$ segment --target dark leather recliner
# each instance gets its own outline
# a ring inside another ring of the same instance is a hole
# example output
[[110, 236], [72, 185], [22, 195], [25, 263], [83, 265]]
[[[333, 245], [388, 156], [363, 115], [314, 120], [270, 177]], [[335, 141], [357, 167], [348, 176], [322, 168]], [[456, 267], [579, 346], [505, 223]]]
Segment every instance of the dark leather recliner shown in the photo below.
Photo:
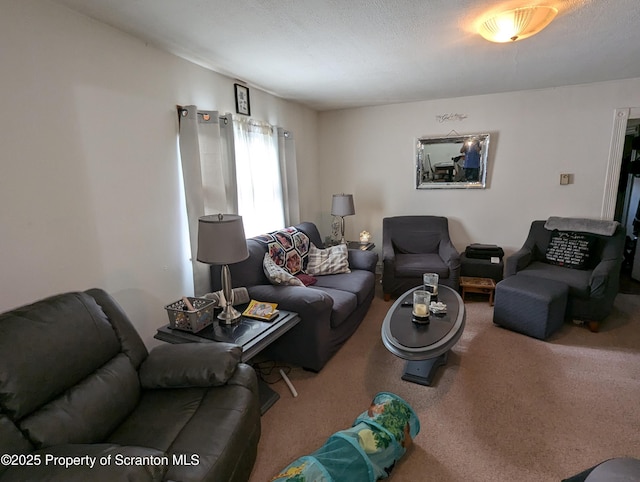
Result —
[[428, 272], [433, 272], [439, 274], [439, 283], [457, 290], [459, 286], [460, 272], [460, 256], [450, 240], [447, 217], [425, 215], [388, 217], [383, 219], [383, 268], [382, 283], [385, 300], [389, 300], [392, 295], [397, 296], [410, 289], [422, 284], [422, 274]]
[[241, 348], [235, 345], [218, 343], [161, 345], [148, 352], [123, 310], [105, 291], [95, 289], [54, 296], [0, 315], [0, 454], [13, 454], [13, 463], [0, 463], [0, 481], [17, 480], [111, 481], [116, 480], [247, 481], [254, 464], [260, 435], [260, 414], [256, 374], [251, 367], [240, 362]]

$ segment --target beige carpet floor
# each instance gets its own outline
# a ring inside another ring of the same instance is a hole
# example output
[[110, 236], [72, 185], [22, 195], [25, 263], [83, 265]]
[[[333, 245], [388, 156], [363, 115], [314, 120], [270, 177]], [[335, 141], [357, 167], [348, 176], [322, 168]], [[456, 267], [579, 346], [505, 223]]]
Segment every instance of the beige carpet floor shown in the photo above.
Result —
[[289, 376], [300, 395], [294, 399], [283, 380], [271, 385], [282, 397], [262, 418], [262, 434], [251, 482], [266, 482], [292, 461], [319, 448], [333, 432], [350, 427], [356, 416], [366, 409], [377, 391], [391, 391], [407, 400], [419, 416], [421, 428], [413, 447], [396, 466], [388, 480], [395, 482], [448, 481], [559, 481], [608, 458], [619, 456], [640, 456], [640, 295], [618, 294], [614, 312], [596, 333], [568, 322], [545, 343], [492, 325], [493, 309], [482, 296], [467, 303], [466, 327], [461, 339], [451, 352], [447, 366], [440, 368], [432, 388], [400, 380], [404, 362], [385, 350], [380, 337], [381, 323], [391, 303], [386, 303], [378, 292], [362, 325], [319, 374], [292, 367]]

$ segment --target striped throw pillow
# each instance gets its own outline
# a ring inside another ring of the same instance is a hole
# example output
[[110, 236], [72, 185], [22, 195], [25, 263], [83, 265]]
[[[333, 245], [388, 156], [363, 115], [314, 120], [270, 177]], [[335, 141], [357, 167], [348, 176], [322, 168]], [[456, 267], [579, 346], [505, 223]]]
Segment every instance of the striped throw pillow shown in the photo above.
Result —
[[319, 249], [311, 242], [308, 255], [307, 273], [314, 276], [318, 275], [322, 275], [346, 273], [350, 273], [348, 258], [348, 250], [346, 244], [342, 244], [323, 249]]

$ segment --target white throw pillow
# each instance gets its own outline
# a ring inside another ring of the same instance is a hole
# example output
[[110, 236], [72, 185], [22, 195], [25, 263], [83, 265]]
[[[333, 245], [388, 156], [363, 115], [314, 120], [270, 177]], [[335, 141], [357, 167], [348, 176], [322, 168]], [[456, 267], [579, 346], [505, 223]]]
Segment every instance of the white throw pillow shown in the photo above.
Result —
[[309, 251], [306, 272], [311, 275], [322, 275], [346, 273], [350, 273], [348, 258], [348, 249], [346, 244], [341, 244], [324, 249], [319, 249], [312, 242]]
[[263, 261], [263, 269], [266, 276], [273, 285], [281, 285], [304, 286], [304, 283], [284, 269], [275, 264], [269, 253], [265, 253]]

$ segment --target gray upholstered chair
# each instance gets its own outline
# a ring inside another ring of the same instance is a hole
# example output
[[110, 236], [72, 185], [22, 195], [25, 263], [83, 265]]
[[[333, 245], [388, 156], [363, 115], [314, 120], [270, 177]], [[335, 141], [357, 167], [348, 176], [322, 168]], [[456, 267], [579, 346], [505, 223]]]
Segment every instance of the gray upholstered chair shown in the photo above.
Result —
[[[528, 236], [522, 248], [506, 260], [505, 276], [532, 276], [564, 282], [569, 288], [567, 308], [567, 317], [587, 323], [591, 331], [598, 331], [599, 323], [610, 314], [618, 290], [625, 238], [624, 228], [616, 222], [570, 218], [550, 218], [549, 221], [537, 220], [532, 222]], [[554, 233], [553, 226], [560, 227], [559, 232], [587, 233], [596, 240], [590, 252], [589, 260], [583, 269], [571, 268], [550, 263], [546, 255], [551, 240]], [[554, 219], [556, 224], [548, 224]]]
[[440, 283], [457, 290], [459, 286], [460, 270], [460, 256], [450, 239], [447, 218], [438, 216], [397, 216], [383, 218], [383, 270], [382, 281], [384, 296], [387, 301], [393, 296], [397, 296], [414, 287], [422, 284], [422, 274], [428, 272], [434, 272], [438, 274]]

